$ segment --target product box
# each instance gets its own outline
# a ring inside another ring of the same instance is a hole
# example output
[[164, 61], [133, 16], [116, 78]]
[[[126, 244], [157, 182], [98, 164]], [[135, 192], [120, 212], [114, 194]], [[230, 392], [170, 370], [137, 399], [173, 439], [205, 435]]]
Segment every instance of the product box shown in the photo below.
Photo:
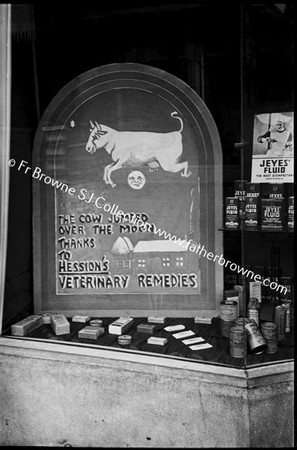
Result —
[[225, 227], [228, 228], [233, 229], [237, 229], [239, 224], [238, 207], [238, 199], [234, 197], [226, 197], [225, 202]]
[[224, 286], [226, 290], [231, 289], [236, 284], [238, 284], [238, 276], [237, 272], [233, 271], [228, 267], [225, 267], [224, 270]]
[[193, 337], [195, 338], [185, 339], [187, 340], [182, 340], [182, 342], [186, 345], [191, 345], [203, 342], [205, 341], [205, 339], [201, 337]]
[[156, 327], [156, 325], [144, 323], [145, 324], [139, 324], [137, 327], [137, 332], [142, 333], [144, 333], [153, 334]]
[[150, 344], [164, 346], [169, 341], [165, 338], [159, 337], [153, 337], [153, 336], [147, 339], [147, 343]]
[[164, 324], [166, 320], [166, 317], [161, 316], [159, 317], [148, 317], [148, 322], [153, 323], [160, 324]]
[[235, 289], [227, 289], [229, 290], [224, 290], [224, 301], [228, 300], [232, 300], [236, 297], [238, 300], [238, 291]]
[[191, 336], [195, 335], [195, 333], [191, 330], [185, 330], [187, 331], [183, 331], [173, 334], [172, 336], [177, 339], [181, 339]]
[[259, 223], [259, 197], [246, 197], [245, 210], [245, 216], [244, 221], [245, 227], [257, 228]]
[[194, 323], [199, 324], [211, 324], [212, 322], [212, 318], [214, 317], [197, 316], [195, 317], [194, 318]]
[[271, 199], [284, 199], [285, 197], [285, 184], [283, 183], [262, 183], [261, 186], [261, 196], [262, 198]]
[[32, 315], [22, 320], [11, 326], [11, 334], [15, 336], [25, 336], [29, 333], [40, 327], [43, 323], [43, 320], [42, 315]]
[[211, 344], [207, 343], [202, 343], [200, 344], [194, 345], [189, 347], [190, 349], [194, 351], [197, 350], [202, 350], [214, 347]]
[[72, 322], [85, 323], [89, 322], [91, 318], [90, 316], [84, 315], [76, 315], [72, 317]]
[[261, 230], [283, 230], [284, 216], [284, 200], [280, 198], [271, 198], [267, 199], [261, 199]]
[[69, 334], [70, 332], [70, 324], [66, 317], [62, 314], [58, 314], [56, 315], [52, 315], [51, 318], [51, 326], [53, 330], [58, 337], [58, 335]]
[[112, 334], [119, 335], [124, 334], [126, 333], [128, 329], [130, 329], [134, 322], [134, 319], [129, 317], [121, 317], [109, 325], [108, 330], [109, 333]]
[[104, 333], [104, 328], [100, 327], [87, 326], [82, 329], [78, 331], [78, 337], [81, 338], [86, 339], [95, 340], [101, 335]]
[[234, 197], [238, 199], [238, 213], [239, 221], [243, 221], [245, 216], [245, 209], [246, 189], [246, 185], [247, 181], [245, 180], [236, 180], [234, 183]]
[[250, 198], [251, 197], [256, 198], [260, 197], [261, 193], [261, 184], [259, 183], [247, 182], [246, 185], [246, 198]]
[[43, 313], [45, 314], [42, 314], [42, 318], [43, 324], [50, 324], [51, 322], [51, 314], [47, 313]]
[[185, 326], [181, 324], [179, 325], [174, 325], [165, 327], [164, 330], [170, 332], [178, 331], [186, 329], [185, 328]]

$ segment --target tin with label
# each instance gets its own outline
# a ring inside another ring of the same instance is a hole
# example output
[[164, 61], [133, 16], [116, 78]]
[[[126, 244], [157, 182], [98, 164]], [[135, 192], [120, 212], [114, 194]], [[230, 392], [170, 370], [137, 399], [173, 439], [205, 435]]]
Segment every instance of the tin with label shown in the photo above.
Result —
[[232, 302], [225, 303], [221, 303], [220, 306], [220, 316], [221, 320], [226, 321], [234, 321], [237, 317], [237, 312], [238, 308], [237, 303], [236, 301], [230, 301]]
[[237, 307], [237, 302], [233, 301], [232, 302], [227, 304], [225, 303], [221, 303], [220, 306], [220, 318], [221, 332], [222, 336], [227, 337], [229, 337], [231, 328], [234, 324], [234, 322], [237, 316], [238, 306]]
[[127, 346], [131, 344], [132, 340], [132, 336], [130, 335], [122, 335], [118, 337], [118, 343], [123, 346]]
[[284, 339], [285, 338], [286, 326], [286, 309], [281, 306], [276, 306], [275, 309], [275, 313], [274, 320], [277, 325], [278, 329], [278, 340], [280, 341]]
[[235, 325], [238, 325], [242, 327], [247, 324], [252, 323], [252, 320], [247, 317], [239, 316], [241, 317], [238, 317], [235, 321]]
[[241, 326], [237, 325], [233, 326], [230, 330], [230, 352], [231, 356], [235, 357], [236, 358], [243, 358], [246, 354], [246, 348], [247, 344], [246, 337], [246, 331]]
[[261, 331], [263, 336], [266, 341], [269, 340], [277, 339], [278, 331], [278, 327], [276, 323], [272, 322], [264, 322], [261, 326]]
[[251, 323], [246, 323], [245, 328], [247, 332], [247, 338], [250, 349], [252, 353], [257, 355], [263, 353], [267, 348], [267, 344], [265, 341], [256, 324], [253, 320]]
[[266, 353], [271, 354], [273, 354], [277, 352], [278, 350], [278, 340], [277, 338], [275, 339], [266, 339], [267, 347]]

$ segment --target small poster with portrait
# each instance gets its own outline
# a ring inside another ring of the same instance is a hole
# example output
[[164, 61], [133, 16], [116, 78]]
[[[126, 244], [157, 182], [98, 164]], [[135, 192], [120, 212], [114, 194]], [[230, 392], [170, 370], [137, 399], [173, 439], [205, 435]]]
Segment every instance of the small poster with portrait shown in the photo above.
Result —
[[282, 112], [280, 113], [267, 113], [255, 115], [254, 119], [253, 140], [252, 173], [251, 182], [258, 183], [294, 183], [294, 134], [293, 130], [294, 112]]

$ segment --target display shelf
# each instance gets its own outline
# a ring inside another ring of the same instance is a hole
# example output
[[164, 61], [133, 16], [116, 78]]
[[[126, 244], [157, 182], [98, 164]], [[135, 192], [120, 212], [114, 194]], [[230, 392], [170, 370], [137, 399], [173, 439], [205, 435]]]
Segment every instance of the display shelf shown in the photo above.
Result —
[[[55, 335], [50, 325], [45, 324], [36, 330], [28, 334], [26, 338], [48, 341], [68, 342], [74, 345], [87, 344], [95, 346], [117, 348], [146, 353], [149, 352], [171, 357], [188, 359], [212, 364], [216, 364], [239, 368], [243, 368], [264, 363], [264, 364], [291, 360], [294, 356], [293, 344], [294, 346], [293, 332], [287, 333], [285, 339], [279, 343], [279, 347], [277, 352], [273, 354], [263, 353], [259, 355], [253, 355], [248, 350], [247, 357], [247, 363], [245, 367], [244, 362], [244, 358], [235, 358], [230, 355], [229, 346], [229, 338], [222, 336], [220, 329], [220, 318], [213, 318], [211, 324], [200, 324], [194, 323], [194, 318], [168, 318], [165, 324], [157, 324], [154, 336], [165, 337], [169, 340], [165, 346], [147, 345], [147, 339], [152, 335], [137, 332], [137, 326], [141, 323], [147, 323], [147, 318], [134, 318], [133, 328], [126, 333], [132, 335], [132, 344], [125, 346], [118, 345], [118, 336], [107, 333], [108, 325], [114, 321], [116, 317], [103, 318], [104, 334], [95, 340], [84, 339], [78, 338], [78, 331], [86, 326], [86, 324], [70, 322], [71, 327], [70, 334], [59, 336]], [[191, 350], [181, 339], [177, 339], [172, 336], [173, 333], [165, 331], [164, 326], [180, 324], [185, 325], [185, 330], [191, 330], [195, 333], [195, 337], [199, 336], [205, 339], [205, 343], [210, 343], [212, 348], [201, 350]], [[11, 336], [9, 330], [6, 330], [5, 337]]]
[[222, 227], [218, 229], [219, 231], [238, 232], [243, 232], [262, 233], [268, 233], [279, 234], [277, 233], [283, 234], [294, 235], [294, 230], [290, 230], [286, 229], [282, 230], [263, 230], [260, 228], [240, 228], [234, 229], [223, 227]]

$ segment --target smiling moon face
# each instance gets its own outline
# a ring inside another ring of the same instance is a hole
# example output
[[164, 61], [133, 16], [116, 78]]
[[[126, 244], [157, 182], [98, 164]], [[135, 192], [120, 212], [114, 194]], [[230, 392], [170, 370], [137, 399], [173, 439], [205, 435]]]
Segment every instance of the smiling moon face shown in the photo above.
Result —
[[146, 182], [146, 179], [144, 175], [141, 171], [133, 171], [128, 175], [128, 179], [127, 180], [130, 187], [134, 189], [142, 189]]

